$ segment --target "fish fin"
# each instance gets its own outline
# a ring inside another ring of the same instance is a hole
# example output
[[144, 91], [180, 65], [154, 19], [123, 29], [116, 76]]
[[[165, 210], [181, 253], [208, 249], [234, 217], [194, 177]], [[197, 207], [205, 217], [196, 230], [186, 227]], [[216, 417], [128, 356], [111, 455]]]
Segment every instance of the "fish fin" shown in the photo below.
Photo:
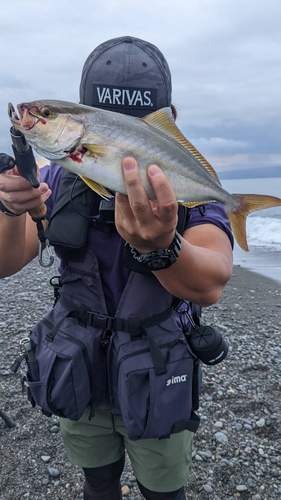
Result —
[[112, 198], [113, 196], [106, 188], [99, 184], [91, 180], [86, 177], [82, 176], [79, 177], [89, 186], [89, 187], [103, 198], [105, 199]]
[[110, 148], [103, 146], [92, 144], [87, 144], [83, 143], [82, 146], [89, 150], [91, 154], [95, 157], [101, 157], [105, 155], [105, 154], [109, 152]]
[[204, 204], [216, 202], [216, 200], [212, 200], [196, 202], [186, 202], [178, 200], [178, 204], [184, 206], [191, 208]]
[[199, 160], [221, 186], [221, 183], [214, 169], [209, 163], [200, 153], [184, 136], [175, 123], [172, 112], [170, 107], [166, 107], [156, 111], [142, 118], [143, 121], [156, 128], [173, 139], [190, 152], [195, 158]]
[[240, 247], [245, 251], [249, 251], [247, 243], [246, 232], [246, 218], [249, 213], [260, 210], [276, 206], [281, 206], [281, 199], [272, 196], [262, 195], [233, 194], [232, 196], [236, 198], [238, 208], [233, 212], [227, 211], [228, 216], [232, 231], [237, 242]]

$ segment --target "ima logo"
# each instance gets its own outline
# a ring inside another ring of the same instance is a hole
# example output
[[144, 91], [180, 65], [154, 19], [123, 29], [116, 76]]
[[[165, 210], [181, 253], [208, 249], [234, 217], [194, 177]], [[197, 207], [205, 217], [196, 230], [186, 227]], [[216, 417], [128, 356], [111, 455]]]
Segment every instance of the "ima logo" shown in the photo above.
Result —
[[133, 107], [137, 109], [142, 109], [156, 107], [157, 97], [157, 89], [135, 89], [122, 87], [110, 86], [104, 86], [96, 84], [93, 84], [93, 94], [92, 96], [93, 106], [99, 106], [110, 107], [112, 108], [121, 106], [127, 108]]
[[172, 378], [167, 380], [166, 386], [170, 386], [168, 385], [173, 384], [184, 382], [187, 380], [187, 374], [185, 374], [181, 376], [172, 376]]

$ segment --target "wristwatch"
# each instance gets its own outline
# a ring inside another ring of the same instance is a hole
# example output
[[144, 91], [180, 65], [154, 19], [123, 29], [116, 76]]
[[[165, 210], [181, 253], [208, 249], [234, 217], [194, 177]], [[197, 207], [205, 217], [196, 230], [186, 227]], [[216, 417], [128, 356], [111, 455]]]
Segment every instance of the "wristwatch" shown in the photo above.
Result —
[[17, 214], [10, 211], [5, 207], [1, 201], [0, 202], [0, 211], [1, 211], [5, 214], [12, 217], [16, 217], [20, 215], [21, 214]]
[[146, 254], [140, 254], [133, 246], [128, 243], [126, 243], [127, 248], [131, 253], [135, 260], [137, 260], [142, 266], [144, 268], [151, 271], [155, 271], [165, 269], [169, 267], [174, 264], [179, 256], [181, 247], [181, 242], [179, 233], [175, 230], [175, 235], [172, 242], [171, 246], [167, 249], [163, 249], [150, 252]]

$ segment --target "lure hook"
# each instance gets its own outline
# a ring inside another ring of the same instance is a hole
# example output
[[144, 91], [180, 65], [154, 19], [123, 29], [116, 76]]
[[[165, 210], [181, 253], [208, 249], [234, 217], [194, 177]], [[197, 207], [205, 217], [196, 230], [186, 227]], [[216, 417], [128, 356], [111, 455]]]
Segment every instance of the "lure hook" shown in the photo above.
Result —
[[[38, 257], [40, 265], [45, 268], [46, 268], [50, 267], [53, 263], [54, 261], [54, 257], [51, 250], [49, 240], [47, 239], [45, 239], [44, 244], [39, 240], [39, 253]], [[46, 249], [48, 256], [48, 261], [44, 262], [43, 257], [43, 253], [44, 249]]]

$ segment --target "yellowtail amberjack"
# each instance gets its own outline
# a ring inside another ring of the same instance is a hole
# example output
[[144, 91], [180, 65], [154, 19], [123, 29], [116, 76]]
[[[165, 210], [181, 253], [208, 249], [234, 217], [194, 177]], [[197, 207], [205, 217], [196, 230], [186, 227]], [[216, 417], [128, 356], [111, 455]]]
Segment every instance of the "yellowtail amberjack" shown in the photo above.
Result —
[[250, 194], [230, 194], [223, 189], [215, 171], [207, 161], [182, 134], [175, 124], [170, 108], [163, 108], [143, 118], [139, 118], [69, 102], [48, 100], [18, 104], [18, 117], [11, 103], [8, 108], [9, 116], [15, 128], [22, 132], [33, 147], [40, 155], [79, 175], [90, 187], [100, 195], [107, 198], [112, 196], [110, 189], [127, 195], [121, 167], [122, 159], [128, 156], [134, 157], [138, 163], [143, 184], [149, 199], [155, 199], [155, 195], [147, 176], [147, 170], [150, 164], [157, 164], [167, 177], [174, 191], [178, 202], [189, 207], [217, 201], [225, 206], [235, 238], [243, 250], [248, 251], [245, 224], [247, 215], [251, 212], [275, 206], [281, 206], [281, 199], [269, 196]]

